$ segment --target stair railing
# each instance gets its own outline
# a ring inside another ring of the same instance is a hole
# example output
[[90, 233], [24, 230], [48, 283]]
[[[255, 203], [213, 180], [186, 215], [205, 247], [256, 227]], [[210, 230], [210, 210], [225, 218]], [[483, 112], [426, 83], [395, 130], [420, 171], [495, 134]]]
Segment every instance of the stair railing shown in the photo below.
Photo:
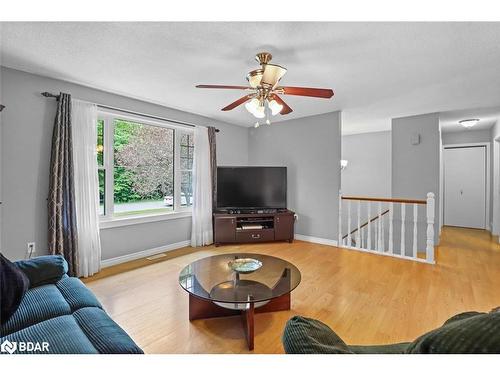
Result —
[[[434, 194], [429, 192], [425, 200], [344, 196], [339, 192], [339, 214], [338, 243], [340, 247], [422, 262], [434, 264], [434, 235], [435, 201]], [[419, 249], [418, 208], [425, 205], [426, 218], [425, 225], [425, 241], [419, 241], [425, 244], [425, 249]], [[394, 211], [395, 206], [400, 205], [400, 223], [399, 240], [395, 244]], [[347, 206], [347, 233], [343, 234], [342, 229], [343, 207]], [[352, 204], [356, 204], [356, 217], [357, 225], [352, 228]], [[367, 220], [361, 224], [362, 211], [361, 202], [366, 204], [365, 212]], [[413, 218], [411, 223], [411, 218], [406, 216], [407, 207], [412, 208]], [[375, 206], [375, 212], [372, 216], [372, 206]], [[382, 204], [388, 205], [386, 209], [382, 209]], [[385, 227], [384, 221], [388, 221], [388, 228]], [[388, 220], [383, 220], [388, 215]]]

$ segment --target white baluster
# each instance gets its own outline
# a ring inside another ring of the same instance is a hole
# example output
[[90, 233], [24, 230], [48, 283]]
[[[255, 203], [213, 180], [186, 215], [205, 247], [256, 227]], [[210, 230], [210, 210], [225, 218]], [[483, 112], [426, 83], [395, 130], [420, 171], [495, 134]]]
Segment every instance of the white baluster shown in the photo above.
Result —
[[356, 247], [362, 248], [361, 239], [361, 229], [360, 225], [361, 207], [361, 201], [357, 201], [357, 226], [356, 243]]
[[381, 251], [384, 252], [386, 251], [385, 242], [385, 223], [384, 225], [385, 216], [382, 216], [381, 219]]
[[416, 204], [414, 204], [413, 209], [413, 218], [414, 222], [413, 229], [413, 254], [412, 254], [414, 258], [417, 258], [417, 231], [418, 211], [418, 205]]
[[369, 250], [373, 249], [372, 248], [371, 239], [371, 202], [369, 201], [367, 201], [367, 213], [368, 217], [367, 232], [367, 244], [366, 248]]
[[363, 228], [365, 227], [361, 228], [361, 242], [359, 247], [361, 248], [365, 248], [364, 242], [365, 238], [365, 228]]
[[405, 203], [401, 203], [401, 250], [400, 255], [404, 256], [405, 255]]
[[342, 195], [341, 191], [339, 191], [338, 204], [339, 208], [338, 221], [338, 245], [341, 246], [343, 245], [342, 232]]
[[392, 254], [393, 254], [393, 203], [392, 201], [389, 205], [389, 253]]
[[351, 200], [348, 200], [347, 204], [348, 210], [348, 223], [347, 242], [347, 246], [350, 247], [352, 246], [351, 235]]
[[382, 230], [383, 226], [382, 219], [382, 206], [381, 202], [378, 202], [378, 222], [377, 227], [378, 231], [377, 240], [378, 238], [377, 245], [377, 249], [379, 252], [383, 251], [382, 244], [382, 235], [383, 237]]
[[435, 202], [434, 195], [431, 191], [427, 195], [426, 214], [427, 218], [426, 249], [426, 260], [430, 263], [434, 263], [434, 228], [435, 206]]

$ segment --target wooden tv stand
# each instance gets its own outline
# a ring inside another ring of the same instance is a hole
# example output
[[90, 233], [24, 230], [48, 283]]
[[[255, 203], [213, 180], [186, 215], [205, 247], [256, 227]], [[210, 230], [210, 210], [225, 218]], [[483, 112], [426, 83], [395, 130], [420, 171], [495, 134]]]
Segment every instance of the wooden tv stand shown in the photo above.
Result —
[[289, 210], [275, 211], [277, 212], [245, 213], [235, 213], [217, 212], [213, 214], [214, 222], [214, 240], [215, 246], [227, 243], [251, 243], [273, 241], [285, 241], [292, 242], [294, 237], [294, 229], [295, 213]]

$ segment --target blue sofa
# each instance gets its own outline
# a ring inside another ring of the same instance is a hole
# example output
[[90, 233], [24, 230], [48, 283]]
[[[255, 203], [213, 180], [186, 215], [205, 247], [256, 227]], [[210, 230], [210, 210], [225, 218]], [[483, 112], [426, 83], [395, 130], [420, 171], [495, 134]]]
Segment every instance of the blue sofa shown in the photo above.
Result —
[[68, 265], [62, 256], [43, 256], [28, 260], [14, 262], [28, 277], [30, 281], [30, 287], [24, 296], [18, 309], [8, 321], [2, 323], [0, 331], [0, 341], [44, 343], [47, 350], [33, 350], [32, 353], [60, 354], [139, 354], [144, 353], [125, 332], [106, 313], [92, 292], [77, 278], [67, 276]]

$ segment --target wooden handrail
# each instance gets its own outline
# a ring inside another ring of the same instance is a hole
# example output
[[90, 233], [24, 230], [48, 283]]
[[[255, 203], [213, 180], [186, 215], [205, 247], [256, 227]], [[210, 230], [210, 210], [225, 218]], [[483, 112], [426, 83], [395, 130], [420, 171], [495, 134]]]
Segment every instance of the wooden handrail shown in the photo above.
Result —
[[405, 199], [395, 198], [388, 198], [366, 197], [346, 196], [342, 196], [341, 199], [346, 200], [370, 201], [379, 202], [389, 202], [398, 203], [419, 204], [427, 204], [426, 200]]
[[[379, 215], [376, 216], [369, 220], [370, 223], [378, 219], [379, 217]], [[368, 225], [368, 221], [362, 225], [358, 228], [361, 229]], [[389, 211], [389, 209], [388, 209], [383, 212], [382, 212], [380, 216], [382, 216], [388, 213]], [[357, 231], [359, 231], [358, 230], [357, 226], [353, 231], [350, 232], [351, 235]], [[347, 234], [342, 237], [342, 239], [343, 239], [347, 238], [349, 234]]]

